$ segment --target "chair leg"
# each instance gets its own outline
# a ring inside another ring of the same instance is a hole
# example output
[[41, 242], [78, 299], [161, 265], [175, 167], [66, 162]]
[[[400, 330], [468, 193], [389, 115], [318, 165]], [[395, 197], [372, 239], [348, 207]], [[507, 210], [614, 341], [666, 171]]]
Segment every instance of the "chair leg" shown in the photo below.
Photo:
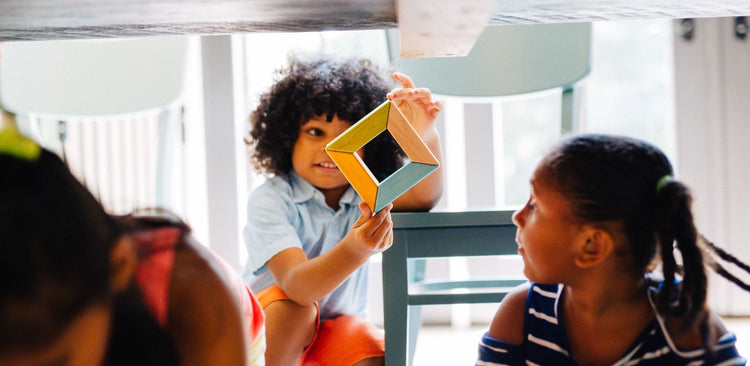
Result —
[[409, 325], [408, 296], [408, 286], [405, 235], [394, 230], [394, 245], [382, 254], [383, 282], [383, 302], [385, 337], [385, 366], [402, 366], [407, 365], [407, 361]]
[[[422, 310], [421, 306], [408, 306], [408, 313], [409, 322], [408, 327], [408, 342], [407, 365], [412, 366], [415, 352], [418, 334], [422, 324]], [[408, 269], [409, 283], [419, 282], [425, 280], [426, 260], [422, 259], [415, 259], [411, 260], [408, 260]]]
[[173, 105], [163, 109], [159, 116], [158, 139], [158, 150], [156, 174], [156, 205], [161, 208], [174, 209], [171, 191], [172, 181], [173, 181], [172, 172], [173, 151], [177, 142], [181, 140], [181, 122], [182, 118], [180, 108], [177, 106]]
[[422, 306], [408, 306], [408, 323], [409, 321], [407, 332], [408, 336], [407, 361], [407, 366], [412, 366], [414, 358], [416, 347], [417, 340], [419, 331], [422, 325]]
[[561, 106], [561, 134], [566, 134], [576, 132], [578, 128], [578, 117], [577, 113], [579, 96], [574, 85], [563, 87]]

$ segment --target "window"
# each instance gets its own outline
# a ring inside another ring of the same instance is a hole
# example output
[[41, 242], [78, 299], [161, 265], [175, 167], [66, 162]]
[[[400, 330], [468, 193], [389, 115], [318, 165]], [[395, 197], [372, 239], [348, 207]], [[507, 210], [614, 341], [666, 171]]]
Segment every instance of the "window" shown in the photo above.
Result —
[[[446, 177], [446, 191], [438, 209], [514, 208], [522, 205], [528, 198], [528, 180], [538, 160], [560, 136], [560, 90], [502, 98], [467, 99], [437, 96], [447, 104], [438, 122], [443, 142]], [[594, 24], [592, 38], [592, 71], [583, 83], [581, 131], [623, 134], [647, 140], [661, 147], [673, 160], [675, 151], [673, 94], [672, 25], [671, 20], [650, 20], [646, 21], [606, 22]], [[252, 111], [257, 104], [258, 96], [273, 83], [273, 70], [285, 65], [289, 54], [307, 55], [321, 53], [347, 57], [367, 57], [380, 64], [388, 63], [385, 32], [378, 30], [362, 31], [337, 31], [310, 33], [252, 34], [245, 37], [247, 65], [248, 104]], [[427, 276], [473, 276], [496, 275], [497, 262], [472, 260], [471, 264], [459, 261], [428, 264]], [[487, 324], [496, 308], [494, 304], [486, 307], [473, 307], [471, 319], [466, 318], [465, 308], [453, 313], [425, 308], [425, 321], [445, 322], [446, 317], [465, 324], [469, 322]], [[478, 144], [485, 153], [492, 155], [494, 163], [488, 169], [472, 169], [470, 159], [477, 159]], [[377, 324], [380, 302], [379, 279], [370, 280], [372, 315]], [[503, 267], [518, 271], [521, 263], [505, 263]], [[263, 180], [253, 176], [251, 187]], [[372, 273], [379, 274], [379, 265], [376, 261]]]

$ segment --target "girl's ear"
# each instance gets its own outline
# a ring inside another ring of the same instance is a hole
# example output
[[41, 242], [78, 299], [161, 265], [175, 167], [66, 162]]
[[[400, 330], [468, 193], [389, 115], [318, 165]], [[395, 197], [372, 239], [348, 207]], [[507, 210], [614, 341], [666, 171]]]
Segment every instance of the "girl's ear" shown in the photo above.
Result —
[[597, 265], [605, 260], [612, 251], [614, 247], [614, 243], [610, 234], [605, 230], [598, 228], [589, 227], [584, 229], [584, 236], [579, 248], [578, 252], [575, 257], [575, 263], [580, 268], [589, 268]]
[[110, 287], [116, 294], [125, 290], [128, 286], [135, 273], [137, 262], [137, 258], [133, 241], [127, 237], [120, 237], [113, 246], [110, 253], [110, 266], [111, 270]]

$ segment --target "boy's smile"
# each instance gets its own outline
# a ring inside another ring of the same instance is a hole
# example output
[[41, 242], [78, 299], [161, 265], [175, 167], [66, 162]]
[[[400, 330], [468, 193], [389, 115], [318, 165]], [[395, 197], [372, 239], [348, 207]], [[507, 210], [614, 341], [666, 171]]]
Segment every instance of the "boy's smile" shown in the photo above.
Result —
[[325, 151], [325, 146], [332, 140], [351, 126], [351, 123], [341, 120], [335, 114], [331, 122], [326, 122], [325, 115], [314, 117], [301, 125], [299, 135], [292, 151], [292, 167], [299, 176], [323, 192], [330, 207], [337, 208], [339, 199], [348, 186], [349, 183], [336, 165]]

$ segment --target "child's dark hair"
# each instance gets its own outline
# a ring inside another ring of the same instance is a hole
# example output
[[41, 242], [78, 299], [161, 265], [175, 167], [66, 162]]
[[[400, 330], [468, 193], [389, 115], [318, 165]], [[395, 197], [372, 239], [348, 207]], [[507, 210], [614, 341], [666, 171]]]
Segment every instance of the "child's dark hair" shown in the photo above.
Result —
[[[354, 123], [386, 100], [386, 94], [393, 86], [370, 61], [362, 59], [343, 61], [320, 59], [312, 61], [304, 61], [292, 59], [288, 67], [279, 71], [280, 78], [269, 91], [261, 96], [259, 105], [250, 117], [251, 127], [250, 136], [247, 142], [253, 149], [251, 161], [254, 167], [263, 173], [277, 175], [290, 173], [292, 166], [292, 151], [298, 136], [301, 125], [316, 116], [326, 116], [327, 121], [331, 121], [334, 115], [343, 121]], [[382, 180], [402, 165], [403, 153], [393, 139], [385, 132], [366, 145], [364, 161], [376, 178]]]
[[74, 178], [65, 164], [53, 153], [43, 149], [39, 157], [30, 161], [8, 154], [0, 153], [0, 327], [0, 350], [32, 350], [56, 339], [77, 316], [88, 307], [97, 304], [112, 305], [113, 319], [106, 363], [114, 365], [134, 364], [119, 356], [125, 353], [138, 360], [137, 364], [162, 365], [176, 364], [176, 356], [166, 334], [148, 312], [136, 288], [132, 287], [122, 294], [112, 294], [110, 287], [110, 251], [124, 229], [108, 214], [87, 189]]
[[[691, 197], [688, 187], [672, 177], [673, 169], [667, 157], [655, 146], [643, 141], [625, 137], [590, 134], [575, 136], [564, 141], [542, 160], [540, 173], [571, 203], [571, 214], [576, 222], [606, 225], [613, 224], [620, 228], [629, 247], [629, 253], [620, 253], [632, 259], [633, 268], [625, 268], [640, 276], [650, 270], [655, 258], [660, 258], [664, 281], [656, 299], [659, 314], [680, 316], [687, 327], [697, 324], [702, 334], [704, 347], [710, 351], [706, 299], [707, 281], [704, 264], [705, 245], [699, 241], [691, 210]], [[675, 249], [679, 251], [682, 263], [675, 258]], [[708, 242], [708, 249], [716, 247]], [[734, 263], [741, 263], [732, 256]]]

